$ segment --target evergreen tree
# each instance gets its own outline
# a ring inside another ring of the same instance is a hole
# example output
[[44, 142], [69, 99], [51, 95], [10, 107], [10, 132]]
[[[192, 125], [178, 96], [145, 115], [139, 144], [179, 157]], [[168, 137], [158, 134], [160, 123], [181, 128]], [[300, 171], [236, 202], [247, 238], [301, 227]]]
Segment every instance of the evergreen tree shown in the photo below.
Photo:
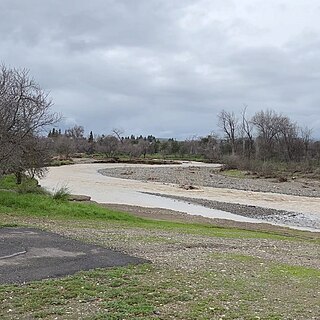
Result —
[[93, 136], [93, 132], [91, 130], [89, 136], [88, 141], [89, 143], [93, 143], [94, 140]]

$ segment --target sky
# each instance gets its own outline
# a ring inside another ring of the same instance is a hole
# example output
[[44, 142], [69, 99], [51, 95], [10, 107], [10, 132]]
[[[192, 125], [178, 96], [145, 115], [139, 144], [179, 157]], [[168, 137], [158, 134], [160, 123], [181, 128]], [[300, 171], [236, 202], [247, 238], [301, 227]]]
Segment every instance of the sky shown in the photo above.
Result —
[[320, 2], [316, 0], [98, 0], [27, 0], [0, 0], [0, 63], [13, 68], [26, 68], [43, 89], [49, 92], [54, 103], [53, 110], [62, 114], [63, 118], [59, 126], [65, 128], [80, 125], [84, 126], [87, 133], [92, 130], [95, 134], [110, 134], [113, 128], [121, 129], [125, 135], [145, 135], [152, 134], [156, 137], [186, 139], [196, 136], [205, 136], [212, 132], [219, 133], [217, 116], [222, 109], [239, 115], [246, 105], [248, 117], [261, 110], [271, 109], [288, 116], [302, 127], [307, 126], [313, 130], [313, 136], [320, 136]]

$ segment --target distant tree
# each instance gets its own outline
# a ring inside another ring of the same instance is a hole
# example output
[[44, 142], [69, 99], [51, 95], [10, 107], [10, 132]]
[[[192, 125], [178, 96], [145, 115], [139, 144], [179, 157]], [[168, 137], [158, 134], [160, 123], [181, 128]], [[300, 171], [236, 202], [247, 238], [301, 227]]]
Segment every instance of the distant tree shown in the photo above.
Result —
[[302, 141], [304, 148], [304, 155], [306, 160], [309, 160], [310, 155], [310, 151], [312, 139], [312, 129], [308, 128], [309, 127], [305, 127], [301, 129], [301, 135]]
[[280, 127], [280, 118], [274, 110], [269, 109], [265, 111], [264, 110], [257, 112], [253, 117], [251, 121], [254, 125], [257, 131], [258, 135], [257, 143], [258, 145], [258, 150], [257, 150], [259, 154], [263, 159], [267, 159], [272, 157], [274, 153], [274, 146], [277, 134], [279, 133]]
[[93, 133], [91, 130], [88, 138], [88, 148], [87, 152], [90, 154], [93, 154], [95, 150], [95, 145]]
[[102, 136], [97, 139], [97, 145], [96, 147], [98, 152], [104, 153], [109, 157], [113, 157], [116, 153], [118, 150], [120, 142], [119, 141], [116, 137], [112, 135], [107, 135], [109, 136]]
[[72, 154], [73, 154], [77, 151], [76, 146], [76, 141], [65, 135], [61, 135], [54, 140], [54, 145], [55, 153], [59, 155], [60, 158], [66, 159], [70, 158]]
[[238, 124], [238, 120], [234, 113], [232, 112], [228, 112], [224, 110], [223, 110], [219, 113], [218, 118], [218, 125], [222, 130], [225, 134], [230, 144], [231, 148], [232, 155], [234, 155], [236, 150], [236, 143]]
[[199, 153], [201, 154], [206, 158], [212, 161], [215, 160], [219, 159], [220, 155], [219, 140], [213, 133], [205, 137], [201, 138], [199, 142], [199, 148], [200, 146]]
[[124, 132], [123, 130], [118, 128], [114, 128], [112, 131], [112, 132], [114, 135], [114, 136], [118, 138], [119, 142], [123, 143], [123, 141], [122, 136]]
[[65, 135], [72, 138], [77, 139], [79, 139], [84, 137], [84, 128], [85, 127], [76, 125], [66, 130]]
[[249, 160], [252, 156], [253, 151], [254, 147], [253, 125], [253, 123], [247, 119], [246, 113], [247, 107], [245, 106], [241, 114], [242, 117], [241, 130], [243, 137], [243, 154], [248, 156]]
[[91, 130], [89, 136], [88, 141], [89, 143], [93, 143], [94, 141], [93, 133]]
[[179, 142], [174, 139], [171, 139], [169, 142], [169, 152], [172, 154], [178, 154], [180, 150], [180, 148], [181, 146]]

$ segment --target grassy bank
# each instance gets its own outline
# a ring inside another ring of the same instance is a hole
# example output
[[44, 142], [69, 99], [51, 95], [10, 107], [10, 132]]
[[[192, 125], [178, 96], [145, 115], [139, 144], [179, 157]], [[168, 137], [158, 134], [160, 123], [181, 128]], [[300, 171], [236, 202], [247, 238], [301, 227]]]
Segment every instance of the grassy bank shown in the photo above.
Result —
[[[57, 200], [47, 195], [29, 193], [25, 194], [19, 194], [8, 191], [0, 191], [0, 213], [10, 216], [33, 217], [46, 218], [63, 220], [67, 223], [74, 221], [107, 222], [112, 223], [120, 227], [127, 228], [133, 227], [138, 228], [144, 228], [160, 230], [168, 230], [174, 232], [181, 232], [201, 235], [218, 237], [241, 238], [281, 239], [284, 240], [298, 240], [300, 236], [305, 237], [304, 232], [294, 231], [286, 231], [282, 234], [278, 232], [260, 232], [234, 228], [225, 228], [212, 225], [166, 221], [160, 221], [142, 218], [123, 212], [106, 209], [96, 204], [79, 203]], [[313, 240], [320, 243], [320, 238]]]
[[[320, 309], [318, 304], [320, 280], [320, 272], [317, 267], [308, 265], [306, 255], [312, 253], [318, 258], [311, 263], [319, 262], [319, 242], [310, 239], [304, 240], [302, 232], [292, 232], [289, 237], [280, 233], [268, 233], [198, 224], [181, 223], [170, 221], [156, 221], [137, 217], [126, 213], [106, 209], [94, 204], [81, 204], [53, 199], [47, 195], [31, 194], [22, 194], [0, 190], [0, 220], [3, 225], [13, 223], [36, 226], [75, 238], [124, 251], [151, 259], [154, 263], [140, 266], [93, 270], [60, 279], [40, 281], [22, 285], [8, 285], [0, 286], [0, 319], [271, 319], [317, 319]], [[288, 259], [284, 259], [285, 252]]]

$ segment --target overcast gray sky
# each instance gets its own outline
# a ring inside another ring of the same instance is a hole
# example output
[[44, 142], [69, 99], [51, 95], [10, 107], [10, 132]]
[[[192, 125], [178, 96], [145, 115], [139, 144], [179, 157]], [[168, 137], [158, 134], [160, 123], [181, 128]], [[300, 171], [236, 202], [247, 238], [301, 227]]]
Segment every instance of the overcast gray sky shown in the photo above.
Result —
[[315, 136], [320, 136], [320, 2], [316, 0], [99, 0], [27, 0], [0, 0], [0, 61], [10, 67], [26, 67], [41, 86], [51, 92], [55, 110], [64, 114], [64, 126], [83, 125], [87, 132], [110, 133], [113, 128], [122, 128], [126, 134], [152, 134], [158, 137], [187, 138], [196, 135], [201, 136], [217, 131], [217, 114], [223, 109], [240, 113], [244, 105], [248, 105], [248, 113], [253, 114], [258, 110], [270, 108], [287, 115], [302, 126], [313, 128]]

